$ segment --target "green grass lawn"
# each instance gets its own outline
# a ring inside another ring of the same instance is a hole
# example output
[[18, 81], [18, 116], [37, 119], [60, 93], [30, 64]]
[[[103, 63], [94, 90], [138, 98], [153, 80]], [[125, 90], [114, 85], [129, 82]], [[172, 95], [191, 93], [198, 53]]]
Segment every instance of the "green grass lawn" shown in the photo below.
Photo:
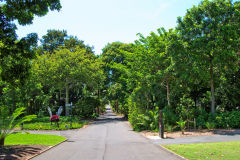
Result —
[[55, 145], [67, 139], [64, 137], [52, 135], [34, 134], [11, 134], [11, 135], [7, 137], [5, 141], [5, 145], [51, 145], [49, 146]]
[[23, 125], [23, 129], [28, 130], [62, 130], [73, 129], [82, 128], [83, 126], [88, 124], [88, 122], [86, 121], [82, 122], [73, 122], [72, 125], [71, 129], [70, 127], [70, 122], [61, 122], [59, 123], [59, 127], [53, 123], [52, 122], [52, 126], [50, 122], [42, 122], [28, 123]]
[[190, 160], [207, 160], [205, 159], [214, 160], [239, 160], [240, 158], [240, 141], [236, 141], [232, 142], [228, 142], [208, 143], [189, 144], [171, 145], [166, 145], [162, 146], [165, 147], [182, 156]]

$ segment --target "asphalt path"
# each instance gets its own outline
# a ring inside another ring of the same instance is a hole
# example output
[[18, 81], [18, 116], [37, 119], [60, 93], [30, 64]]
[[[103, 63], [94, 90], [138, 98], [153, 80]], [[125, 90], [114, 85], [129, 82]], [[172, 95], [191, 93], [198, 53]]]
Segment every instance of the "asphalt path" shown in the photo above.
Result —
[[151, 141], [142, 136], [138, 133], [135, 132], [129, 127], [124, 119], [114, 114], [108, 106], [107, 113], [86, 128], [73, 131], [69, 131], [43, 132], [43, 133], [59, 135], [67, 137], [68, 139], [67, 141], [49, 150], [34, 158], [34, 160], [98, 160], [176, 160], [183, 159], [167, 151], [158, 145], [151, 143]]
[[158, 139], [151, 140], [152, 143], [159, 145], [163, 145], [178, 144], [185, 144], [202, 143], [208, 143], [219, 142], [236, 141], [240, 141], [240, 134], [230, 134], [226, 135], [216, 135], [202, 136], [188, 137], [176, 138]]

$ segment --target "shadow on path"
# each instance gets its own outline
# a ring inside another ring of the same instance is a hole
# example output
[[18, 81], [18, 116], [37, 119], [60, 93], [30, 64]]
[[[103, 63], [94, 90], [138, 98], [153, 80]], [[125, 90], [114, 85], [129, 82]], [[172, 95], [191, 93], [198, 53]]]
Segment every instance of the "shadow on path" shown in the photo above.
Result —
[[228, 135], [229, 136], [240, 135], [240, 130], [239, 129], [235, 129], [233, 130], [213, 130], [213, 133], [219, 135]]

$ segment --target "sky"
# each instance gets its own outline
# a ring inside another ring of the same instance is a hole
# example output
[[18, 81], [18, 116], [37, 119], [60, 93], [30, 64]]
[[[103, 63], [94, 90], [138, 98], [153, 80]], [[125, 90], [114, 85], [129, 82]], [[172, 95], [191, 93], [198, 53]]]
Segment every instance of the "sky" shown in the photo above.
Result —
[[176, 21], [179, 16], [184, 16], [187, 10], [191, 8], [194, 5], [198, 5], [201, 0], [61, 0], [62, 9], [59, 11], [50, 11], [45, 17], [35, 17], [33, 24], [25, 26], [16, 25], [18, 28], [17, 33], [20, 39], [30, 33], [37, 33], [40, 38], [47, 33], [47, 29], [52, 29], [67, 30], [68, 35], [76, 36], [90, 46], [94, 46], [95, 54], [101, 54], [103, 48], [109, 43], [118, 41], [126, 43], [131, 43], [138, 39], [137, 33], [141, 33], [146, 36], [151, 32], [156, 30], [161, 27], [168, 29], [173, 28], [177, 25]]

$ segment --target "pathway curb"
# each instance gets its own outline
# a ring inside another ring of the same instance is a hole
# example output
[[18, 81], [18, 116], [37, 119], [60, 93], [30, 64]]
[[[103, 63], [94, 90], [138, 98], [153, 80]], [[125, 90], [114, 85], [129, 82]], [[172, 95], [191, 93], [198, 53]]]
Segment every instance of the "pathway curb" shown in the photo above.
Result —
[[159, 146], [161, 147], [165, 150], [175, 155], [176, 156], [181, 158], [185, 160], [189, 160], [184, 157], [168, 149], [162, 145]]
[[56, 147], [61, 144], [67, 141], [68, 139], [65, 137], [67, 139], [55, 145], [51, 146], [48, 148], [42, 151], [38, 154], [34, 155], [27, 159], [30, 160], [36, 157], [49, 150], [55, 147]]
[[[155, 143], [155, 145], [168, 152], [171, 154], [172, 154], [177, 157], [182, 158], [184, 160], [189, 160], [184, 157], [166, 148], [162, 145], [156, 145]], [[148, 143], [152, 143], [149, 138], [148, 138], [140, 133], [139, 133], [135, 131], [134, 132], [139, 134], [140, 136], [144, 138], [148, 141], [150, 142]], [[129, 121], [124, 122], [132, 129], [132, 127]]]

